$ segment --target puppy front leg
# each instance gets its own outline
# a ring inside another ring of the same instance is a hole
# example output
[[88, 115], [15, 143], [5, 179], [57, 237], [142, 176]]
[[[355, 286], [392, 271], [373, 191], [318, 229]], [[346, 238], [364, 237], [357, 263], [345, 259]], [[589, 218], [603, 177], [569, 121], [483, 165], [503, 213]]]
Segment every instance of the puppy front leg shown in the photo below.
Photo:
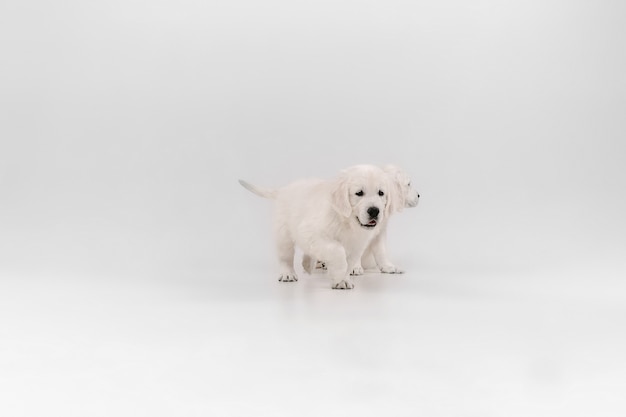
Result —
[[351, 276], [363, 275], [364, 271], [364, 270], [361, 263], [361, 257], [360, 255], [352, 254], [351, 256], [349, 253], [347, 257], [348, 265], [353, 265], [349, 268], [350, 274]]
[[362, 275], [364, 274], [364, 270], [361, 264], [360, 260], [356, 260], [356, 264], [350, 269], [350, 275], [355, 276]]
[[372, 248], [373, 242], [368, 247], [363, 254], [361, 258], [361, 264], [364, 269], [377, 269], [377, 265], [372, 252]]
[[404, 271], [395, 266], [388, 258], [387, 254], [386, 243], [386, 232], [382, 232], [380, 235], [375, 238], [371, 245], [371, 250], [376, 263], [382, 273], [396, 273], [400, 274], [405, 272]]
[[349, 255], [347, 256], [348, 260], [348, 265], [353, 265], [349, 268], [351, 276], [363, 275], [364, 271], [363, 265], [362, 263], [362, 259], [364, 259], [364, 256]]
[[324, 259], [328, 274], [332, 280], [332, 289], [350, 289], [354, 288], [354, 284], [348, 273], [348, 262], [346, 256], [346, 252], [343, 246], [337, 242], [333, 241], [328, 242], [321, 242], [313, 245], [310, 252], [314, 253], [317, 259]]

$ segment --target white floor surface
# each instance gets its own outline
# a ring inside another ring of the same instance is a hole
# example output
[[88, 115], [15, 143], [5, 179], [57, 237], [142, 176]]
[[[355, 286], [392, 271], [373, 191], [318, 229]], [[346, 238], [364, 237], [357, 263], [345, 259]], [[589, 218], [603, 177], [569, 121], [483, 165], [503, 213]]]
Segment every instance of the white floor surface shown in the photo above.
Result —
[[302, 275], [298, 283], [278, 283], [263, 264], [258, 269], [240, 266], [235, 273], [217, 269], [205, 276], [199, 273], [154, 280], [44, 276], [2, 281], [0, 292], [0, 414], [4, 416], [515, 416], [623, 416], [626, 411], [626, 321], [625, 288], [615, 264], [596, 277], [597, 265], [526, 275], [504, 271], [485, 273], [445, 267], [410, 265], [412, 270], [401, 276], [369, 274], [358, 278], [355, 291], [333, 291], [323, 274]]

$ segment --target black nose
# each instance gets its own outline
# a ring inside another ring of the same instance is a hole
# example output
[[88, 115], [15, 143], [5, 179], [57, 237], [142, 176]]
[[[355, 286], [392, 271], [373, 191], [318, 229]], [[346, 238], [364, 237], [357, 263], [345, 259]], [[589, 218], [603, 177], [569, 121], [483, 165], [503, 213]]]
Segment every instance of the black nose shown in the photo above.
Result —
[[377, 217], [379, 213], [379, 209], [376, 207], [371, 207], [369, 208], [368, 208], [367, 212], [371, 218], [375, 218]]

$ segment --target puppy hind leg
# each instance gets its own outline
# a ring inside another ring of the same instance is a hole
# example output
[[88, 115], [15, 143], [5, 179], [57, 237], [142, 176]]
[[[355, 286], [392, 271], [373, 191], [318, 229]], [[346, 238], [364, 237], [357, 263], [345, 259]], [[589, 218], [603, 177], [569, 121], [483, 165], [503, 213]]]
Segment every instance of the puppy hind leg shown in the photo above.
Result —
[[282, 282], [290, 282], [297, 281], [298, 278], [295, 272], [293, 262], [294, 262], [295, 246], [293, 241], [287, 236], [283, 235], [279, 235], [277, 239], [277, 249], [280, 267], [280, 275], [278, 280]]
[[303, 268], [308, 274], [312, 274], [314, 267], [315, 260], [310, 256], [308, 254], [304, 254], [302, 260], [302, 266]]

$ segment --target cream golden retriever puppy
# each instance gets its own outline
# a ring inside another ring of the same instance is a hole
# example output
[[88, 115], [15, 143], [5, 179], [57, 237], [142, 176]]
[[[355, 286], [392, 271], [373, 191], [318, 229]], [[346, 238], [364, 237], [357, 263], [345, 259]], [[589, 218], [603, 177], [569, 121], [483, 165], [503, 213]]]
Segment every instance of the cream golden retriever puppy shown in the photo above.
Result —
[[364, 251], [379, 234], [381, 230], [380, 225], [389, 215], [403, 204], [396, 186], [389, 175], [380, 168], [372, 165], [358, 165], [343, 170], [337, 178], [330, 180], [321, 180], [315, 179], [298, 181], [278, 189], [264, 189], [239, 180], [243, 186], [257, 195], [275, 200], [274, 230], [279, 261], [281, 270], [279, 280], [284, 282], [297, 281], [297, 276], [294, 269], [294, 255], [296, 245], [305, 253], [303, 261], [306, 270], [310, 272], [315, 259], [324, 259], [334, 289], [352, 289], [354, 285], [350, 273], [359, 265]]
[[[389, 259], [387, 254], [386, 239], [387, 218], [379, 223], [380, 231], [378, 235], [372, 240], [364, 252], [360, 262], [356, 264], [354, 268], [351, 272], [351, 275], [362, 275], [365, 269], [377, 269], [381, 272], [386, 273], [403, 273], [404, 271], [393, 264]], [[387, 165], [383, 169], [390, 177], [395, 186], [399, 196], [399, 204], [396, 211], [402, 211], [403, 208], [409, 208], [417, 206], [420, 196], [418, 192], [413, 188], [410, 176], [400, 168], [394, 165]], [[316, 269], [326, 269], [325, 263], [318, 260], [316, 264]], [[303, 267], [308, 271], [307, 259], [303, 259]]]

